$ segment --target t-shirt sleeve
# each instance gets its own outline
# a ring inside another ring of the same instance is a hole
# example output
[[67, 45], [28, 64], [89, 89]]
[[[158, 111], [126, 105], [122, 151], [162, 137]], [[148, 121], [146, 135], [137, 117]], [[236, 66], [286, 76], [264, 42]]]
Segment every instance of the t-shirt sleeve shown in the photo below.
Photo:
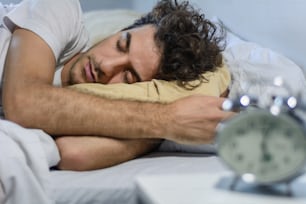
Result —
[[88, 39], [88, 35], [84, 25], [81, 8], [78, 0], [24, 0], [14, 9], [6, 15], [4, 21], [6, 25], [11, 31], [16, 26], [29, 30], [35, 33], [39, 36], [49, 45], [53, 52], [56, 60], [58, 62], [59, 58], [65, 58], [65, 55], [73, 55], [85, 48]]

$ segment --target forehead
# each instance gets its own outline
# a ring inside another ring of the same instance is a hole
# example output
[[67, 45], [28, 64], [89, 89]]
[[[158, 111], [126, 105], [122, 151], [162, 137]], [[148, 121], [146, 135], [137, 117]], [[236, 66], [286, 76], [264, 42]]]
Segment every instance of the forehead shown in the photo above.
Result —
[[129, 30], [123, 31], [122, 30], [121, 35], [125, 36], [125, 32], [129, 32], [131, 35], [131, 42], [129, 52], [131, 63], [134, 68], [139, 74], [143, 80], [151, 80], [155, 76], [158, 71], [159, 63], [160, 65], [161, 53], [160, 49], [154, 39], [155, 31], [156, 33], [156, 28], [152, 25], [146, 25], [140, 27]]

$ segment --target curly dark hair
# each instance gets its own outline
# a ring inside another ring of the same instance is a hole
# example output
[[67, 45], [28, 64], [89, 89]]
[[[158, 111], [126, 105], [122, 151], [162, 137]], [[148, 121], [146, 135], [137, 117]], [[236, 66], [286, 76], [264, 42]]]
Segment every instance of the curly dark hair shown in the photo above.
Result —
[[130, 26], [124, 29], [125, 30], [149, 24], [153, 24], [157, 29], [154, 39], [157, 45], [161, 49], [162, 55], [159, 67], [159, 71], [156, 78], [169, 81], [172, 80], [176, 80], [180, 86], [190, 87], [189, 81], [198, 79], [201, 82], [206, 79], [201, 75], [208, 71], [213, 71], [222, 65], [222, 57], [221, 53], [224, 49], [225, 45], [221, 45], [225, 36], [222, 26], [217, 26], [207, 19], [206, 20], [205, 15], [200, 13], [200, 10], [196, 10], [188, 1], [183, 1], [179, 3], [177, 0], [160, 0], [157, 4], [151, 11], [137, 20]]

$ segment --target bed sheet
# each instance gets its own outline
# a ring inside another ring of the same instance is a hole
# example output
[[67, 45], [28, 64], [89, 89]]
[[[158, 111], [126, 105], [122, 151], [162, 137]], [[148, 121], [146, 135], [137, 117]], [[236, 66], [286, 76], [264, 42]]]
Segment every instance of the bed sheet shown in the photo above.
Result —
[[51, 171], [51, 178], [51, 198], [56, 201], [57, 204], [82, 204], [86, 203], [95, 204], [101, 203], [112, 204], [136, 204], [137, 202], [135, 181], [138, 176], [143, 176], [169, 175], [175, 173], [185, 175], [183, 174], [211, 173], [222, 172], [226, 170], [223, 165], [215, 155], [209, 154], [168, 153], [156, 152], [148, 155], [107, 169], [83, 172], [61, 171]]

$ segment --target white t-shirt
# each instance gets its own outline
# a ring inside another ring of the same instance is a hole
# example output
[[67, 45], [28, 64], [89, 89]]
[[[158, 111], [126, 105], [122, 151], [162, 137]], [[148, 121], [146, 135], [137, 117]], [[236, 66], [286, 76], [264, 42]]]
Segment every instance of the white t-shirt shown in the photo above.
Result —
[[3, 68], [5, 59], [11, 36], [11, 32], [16, 25], [29, 30], [35, 33], [43, 39], [51, 48], [55, 57], [57, 64], [54, 82], [55, 85], [61, 85], [60, 74], [63, 64], [77, 53], [86, 49], [89, 37], [88, 33], [84, 25], [83, 16], [79, 1], [80, 0], [23, 0], [22, 2], [16, 5], [3, 6], [0, 2], [0, 15], [1, 19], [0, 36], [0, 76], [3, 76]]
[[64, 63], [80, 51], [85, 51], [88, 47], [89, 36], [84, 24], [81, 7], [80, 6], [79, 0], [23, 0], [21, 3], [14, 5], [13, 4], [7, 5], [0, 4], [0, 117], [3, 116], [2, 105], [2, 84], [4, 64], [12, 33], [11, 32], [14, 28], [16, 26], [27, 29], [35, 33], [43, 39], [49, 46], [52, 50], [57, 62], [55, 72], [53, 83], [56, 86], [61, 86], [61, 73]]

